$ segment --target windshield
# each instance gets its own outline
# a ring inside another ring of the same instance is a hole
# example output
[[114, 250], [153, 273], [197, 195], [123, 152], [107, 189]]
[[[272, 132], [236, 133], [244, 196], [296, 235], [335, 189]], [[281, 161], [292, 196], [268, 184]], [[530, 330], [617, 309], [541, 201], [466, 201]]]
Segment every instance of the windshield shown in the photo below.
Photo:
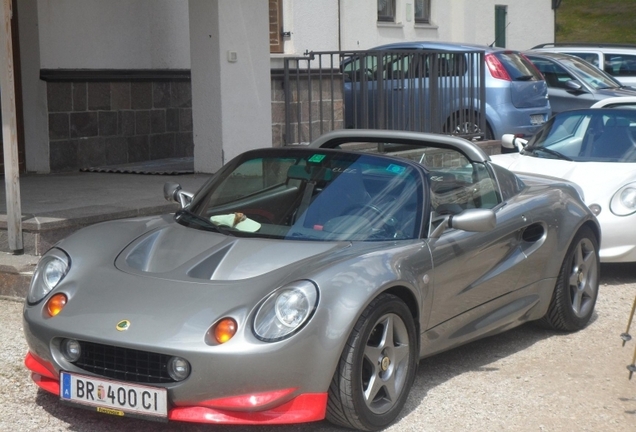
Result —
[[290, 149], [264, 149], [245, 153], [225, 166], [202, 191], [197, 194], [187, 210], [178, 214], [177, 221], [192, 228], [218, 231], [235, 236], [306, 240], [339, 241], [371, 241], [418, 238], [421, 228], [423, 191], [421, 178], [416, 169], [408, 163], [390, 158], [328, 150]]
[[586, 84], [595, 89], [620, 88], [621, 84], [608, 74], [602, 71], [596, 67], [576, 57], [571, 57], [571, 58], [560, 60], [565, 66], [575, 70]]
[[523, 154], [530, 155], [537, 157], [589, 162], [636, 162], [636, 111], [627, 109], [614, 109], [596, 109], [580, 110], [561, 113], [553, 117], [535, 137], [523, 151]]

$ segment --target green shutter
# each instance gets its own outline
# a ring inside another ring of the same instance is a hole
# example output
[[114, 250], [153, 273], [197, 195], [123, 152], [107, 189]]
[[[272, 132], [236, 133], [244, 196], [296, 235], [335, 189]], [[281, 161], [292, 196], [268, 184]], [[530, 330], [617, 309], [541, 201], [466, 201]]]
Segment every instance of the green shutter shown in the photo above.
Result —
[[506, 29], [507, 11], [507, 7], [498, 5], [495, 8], [495, 41], [494, 45], [498, 47], [506, 47]]

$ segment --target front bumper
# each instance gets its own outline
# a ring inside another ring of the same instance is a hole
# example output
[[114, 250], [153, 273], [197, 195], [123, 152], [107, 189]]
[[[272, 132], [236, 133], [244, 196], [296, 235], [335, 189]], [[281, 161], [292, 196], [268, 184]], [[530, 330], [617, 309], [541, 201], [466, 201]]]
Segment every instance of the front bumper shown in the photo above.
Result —
[[[168, 419], [172, 421], [203, 423], [252, 425], [265, 424], [287, 424], [317, 421], [325, 418], [327, 399], [327, 393], [307, 393], [296, 395], [290, 401], [288, 397], [295, 389], [284, 389], [250, 395], [240, 395], [201, 402], [194, 406], [182, 406], [169, 408]], [[60, 390], [59, 377], [52, 364], [29, 352], [25, 359], [25, 366], [31, 371], [33, 380], [40, 388], [59, 396]], [[268, 406], [269, 408], [258, 410], [262, 406]]]

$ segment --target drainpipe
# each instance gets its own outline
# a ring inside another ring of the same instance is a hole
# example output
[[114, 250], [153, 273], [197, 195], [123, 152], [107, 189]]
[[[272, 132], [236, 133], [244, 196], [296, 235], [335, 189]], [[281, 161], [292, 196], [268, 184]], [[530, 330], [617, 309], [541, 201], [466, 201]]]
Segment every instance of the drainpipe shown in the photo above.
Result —
[[338, 51], [342, 51], [342, 34], [341, 7], [341, 0], [337, 0], [338, 14]]

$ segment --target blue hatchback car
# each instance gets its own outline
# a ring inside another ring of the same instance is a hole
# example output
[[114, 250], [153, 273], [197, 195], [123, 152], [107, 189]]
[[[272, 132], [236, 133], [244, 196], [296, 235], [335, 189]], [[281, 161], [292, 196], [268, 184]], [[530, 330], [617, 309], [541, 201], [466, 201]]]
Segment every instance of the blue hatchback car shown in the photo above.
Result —
[[[396, 43], [380, 46], [364, 52], [358, 52], [343, 61], [342, 70], [345, 80], [345, 126], [351, 128], [376, 128], [438, 132], [459, 135], [469, 138], [496, 139], [507, 133], [530, 137], [552, 116], [546, 82], [537, 68], [521, 52], [501, 48], [464, 44], [422, 41]], [[485, 120], [480, 114], [485, 112]]]

